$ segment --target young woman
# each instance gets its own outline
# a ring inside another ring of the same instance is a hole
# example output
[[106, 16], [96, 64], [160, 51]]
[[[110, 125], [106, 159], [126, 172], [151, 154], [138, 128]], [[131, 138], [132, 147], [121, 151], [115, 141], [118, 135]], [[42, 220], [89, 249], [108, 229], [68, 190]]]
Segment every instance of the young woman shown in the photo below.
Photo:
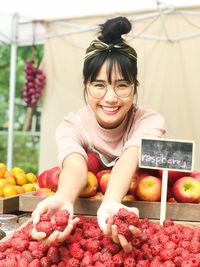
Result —
[[[46, 239], [46, 242], [52, 242], [56, 240], [62, 241], [70, 234], [77, 220], [73, 218], [73, 206], [76, 199], [87, 183], [87, 152], [92, 151], [98, 154], [101, 161], [102, 165], [113, 167], [105, 195], [101, 205], [97, 212], [98, 223], [103, 232], [113, 238], [114, 242], [121, 243], [122, 247], [127, 251], [131, 249], [131, 245], [126, 241], [125, 237], [118, 234], [116, 226], [112, 224], [112, 217], [122, 206], [121, 201], [128, 190], [133, 176], [138, 166], [138, 160], [140, 141], [142, 137], [161, 137], [164, 133], [164, 121], [161, 115], [148, 108], [141, 108], [136, 105], [137, 97], [137, 54], [133, 47], [129, 46], [121, 35], [128, 33], [131, 29], [131, 24], [127, 18], [123, 17], [117, 17], [107, 21], [102, 25], [100, 25], [100, 35], [91, 43], [86, 52], [83, 70], [84, 82], [84, 94], [87, 105], [77, 112], [68, 114], [57, 130], [56, 135], [58, 150], [59, 163], [62, 169], [59, 180], [59, 184], [57, 192], [52, 196], [39, 203], [32, 215], [34, 224], [38, 222], [41, 213], [47, 213], [53, 216], [56, 211], [62, 209], [67, 209], [71, 215], [71, 221], [63, 233], [56, 231]], [[34, 230], [32, 234], [35, 239], [44, 239], [46, 234], [38, 233]], [[131, 208], [125, 207], [139, 215], [139, 211], [135, 208]], [[136, 228], [131, 228], [133, 234], [138, 232]]]

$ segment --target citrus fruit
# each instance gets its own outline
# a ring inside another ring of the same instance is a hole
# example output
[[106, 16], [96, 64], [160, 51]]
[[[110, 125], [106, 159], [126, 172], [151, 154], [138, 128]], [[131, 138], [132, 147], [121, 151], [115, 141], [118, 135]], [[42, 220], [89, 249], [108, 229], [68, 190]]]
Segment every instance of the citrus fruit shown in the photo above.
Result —
[[22, 185], [22, 190], [23, 188], [24, 192], [30, 192], [35, 190], [35, 188], [33, 184], [31, 183], [27, 183]]
[[2, 188], [2, 189], [7, 185], [10, 183], [5, 179], [4, 178], [0, 178], [0, 188]]
[[9, 184], [16, 185], [16, 181], [14, 177], [10, 176], [9, 176], [5, 178], [9, 183]]
[[19, 185], [23, 185], [27, 183], [27, 178], [25, 173], [20, 172], [16, 172], [15, 174], [16, 180], [16, 184]]
[[0, 178], [4, 177], [4, 175], [7, 170], [7, 168], [5, 164], [4, 163], [0, 163]]
[[25, 174], [24, 170], [18, 167], [14, 167], [14, 169], [13, 167], [11, 171], [15, 174], [13, 175], [16, 175], [16, 173], [20, 173], [18, 172], [23, 173]]
[[26, 174], [27, 180], [29, 183], [35, 183], [37, 180], [37, 178], [35, 174], [31, 173], [28, 173]]
[[3, 191], [4, 197], [8, 197], [17, 195], [17, 190], [14, 185], [8, 184], [10, 185], [6, 185], [3, 189]]
[[1, 197], [5, 196], [3, 194], [3, 190], [4, 189], [0, 188], [0, 197]]
[[23, 188], [21, 187], [23, 186], [15, 185], [16, 191], [17, 189], [17, 194], [21, 194], [25, 192]]

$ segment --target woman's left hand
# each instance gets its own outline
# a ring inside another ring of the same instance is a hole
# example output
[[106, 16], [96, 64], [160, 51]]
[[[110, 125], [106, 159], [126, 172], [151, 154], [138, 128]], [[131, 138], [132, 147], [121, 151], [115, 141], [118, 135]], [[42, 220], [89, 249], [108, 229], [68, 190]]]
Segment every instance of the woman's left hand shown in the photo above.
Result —
[[[106, 235], [111, 237], [115, 243], [119, 243], [122, 247], [125, 252], [129, 252], [133, 249], [132, 248], [131, 242], [130, 242], [122, 235], [118, 233], [118, 231], [117, 226], [112, 223], [114, 223], [114, 219], [113, 217], [115, 213], [116, 215], [120, 208], [124, 208], [132, 212], [134, 212], [139, 218], [139, 211], [137, 208], [133, 207], [128, 207], [114, 200], [110, 199], [108, 200], [104, 200], [101, 205], [97, 212], [97, 217], [99, 226], [104, 233]], [[131, 227], [129, 228], [133, 235], [137, 235], [141, 232], [140, 231], [137, 227], [133, 226], [129, 226]]]

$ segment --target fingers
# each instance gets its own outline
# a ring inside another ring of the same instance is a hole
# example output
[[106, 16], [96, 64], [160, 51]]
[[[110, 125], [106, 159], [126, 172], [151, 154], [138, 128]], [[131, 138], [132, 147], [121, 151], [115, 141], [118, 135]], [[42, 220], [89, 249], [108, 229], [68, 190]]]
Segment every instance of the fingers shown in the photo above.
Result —
[[140, 229], [132, 225], [130, 225], [129, 229], [133, 235], [138, 236], [139, 236], [140, 232], [141, 233]]
[[38, 232], [35, 228], [34, 226], [32, 229], [31, 235], [33, 239], [37, 240], [41, 240], [45, 238], [46, 236], [47, 235], [43, 232]]
[[132, 246], [131, 242], [126, 241], [128, 240], [122, 235], [120, 233], [118, 236], [120, 244], [124, 251], [128, 253], [132, 251]]
[[119, 243], [118, 232], [117, 226], [116, 225], [112, 225], [112, 229], [111, 227], [112, 231], [112, 239], [114, 243]]
[[113, 216], [114, 215], [110, 215], [107, 220], [107, 222], [104, 232], [104, 234], [110, 236], [112, 233], [112, 226], [114, 221]]

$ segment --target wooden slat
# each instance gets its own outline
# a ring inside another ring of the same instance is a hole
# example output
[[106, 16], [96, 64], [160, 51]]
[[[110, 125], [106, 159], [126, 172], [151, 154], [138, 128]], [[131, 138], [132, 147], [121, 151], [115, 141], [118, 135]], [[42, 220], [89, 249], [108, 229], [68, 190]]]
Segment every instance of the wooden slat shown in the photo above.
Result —
[[0, 200], [0, 214], [11, 213], [19, 210], [19, 195], [15, 195], [17, 196], [7, 197], [1, 197]]
[[[200, 222], [200, 204], [176, 203], [167, 203], [167, 209], [166, 218], [179, 221]], [[122, 203], [128, 206], [138, 207], [140, 213], [140, 218], [146, 217], [150, 219], [154, 219], [158, 220], [160, 215], [160, 203], [158, 202], [131, 201], [127, 201]], [[90, 216], [96, 215], [96, 212], [101, 203], [101, 200], [90, 199], [84, 198], [80, 198], [76, 200], [74, 211], [75, 209], [75, 214], [89, 215]], [[32, 193], [26, 193], [19, 196], [19, 210], [26, 212], [32, 212], [36, 207], [39, 202], [44, 199], [33, 195]]]

